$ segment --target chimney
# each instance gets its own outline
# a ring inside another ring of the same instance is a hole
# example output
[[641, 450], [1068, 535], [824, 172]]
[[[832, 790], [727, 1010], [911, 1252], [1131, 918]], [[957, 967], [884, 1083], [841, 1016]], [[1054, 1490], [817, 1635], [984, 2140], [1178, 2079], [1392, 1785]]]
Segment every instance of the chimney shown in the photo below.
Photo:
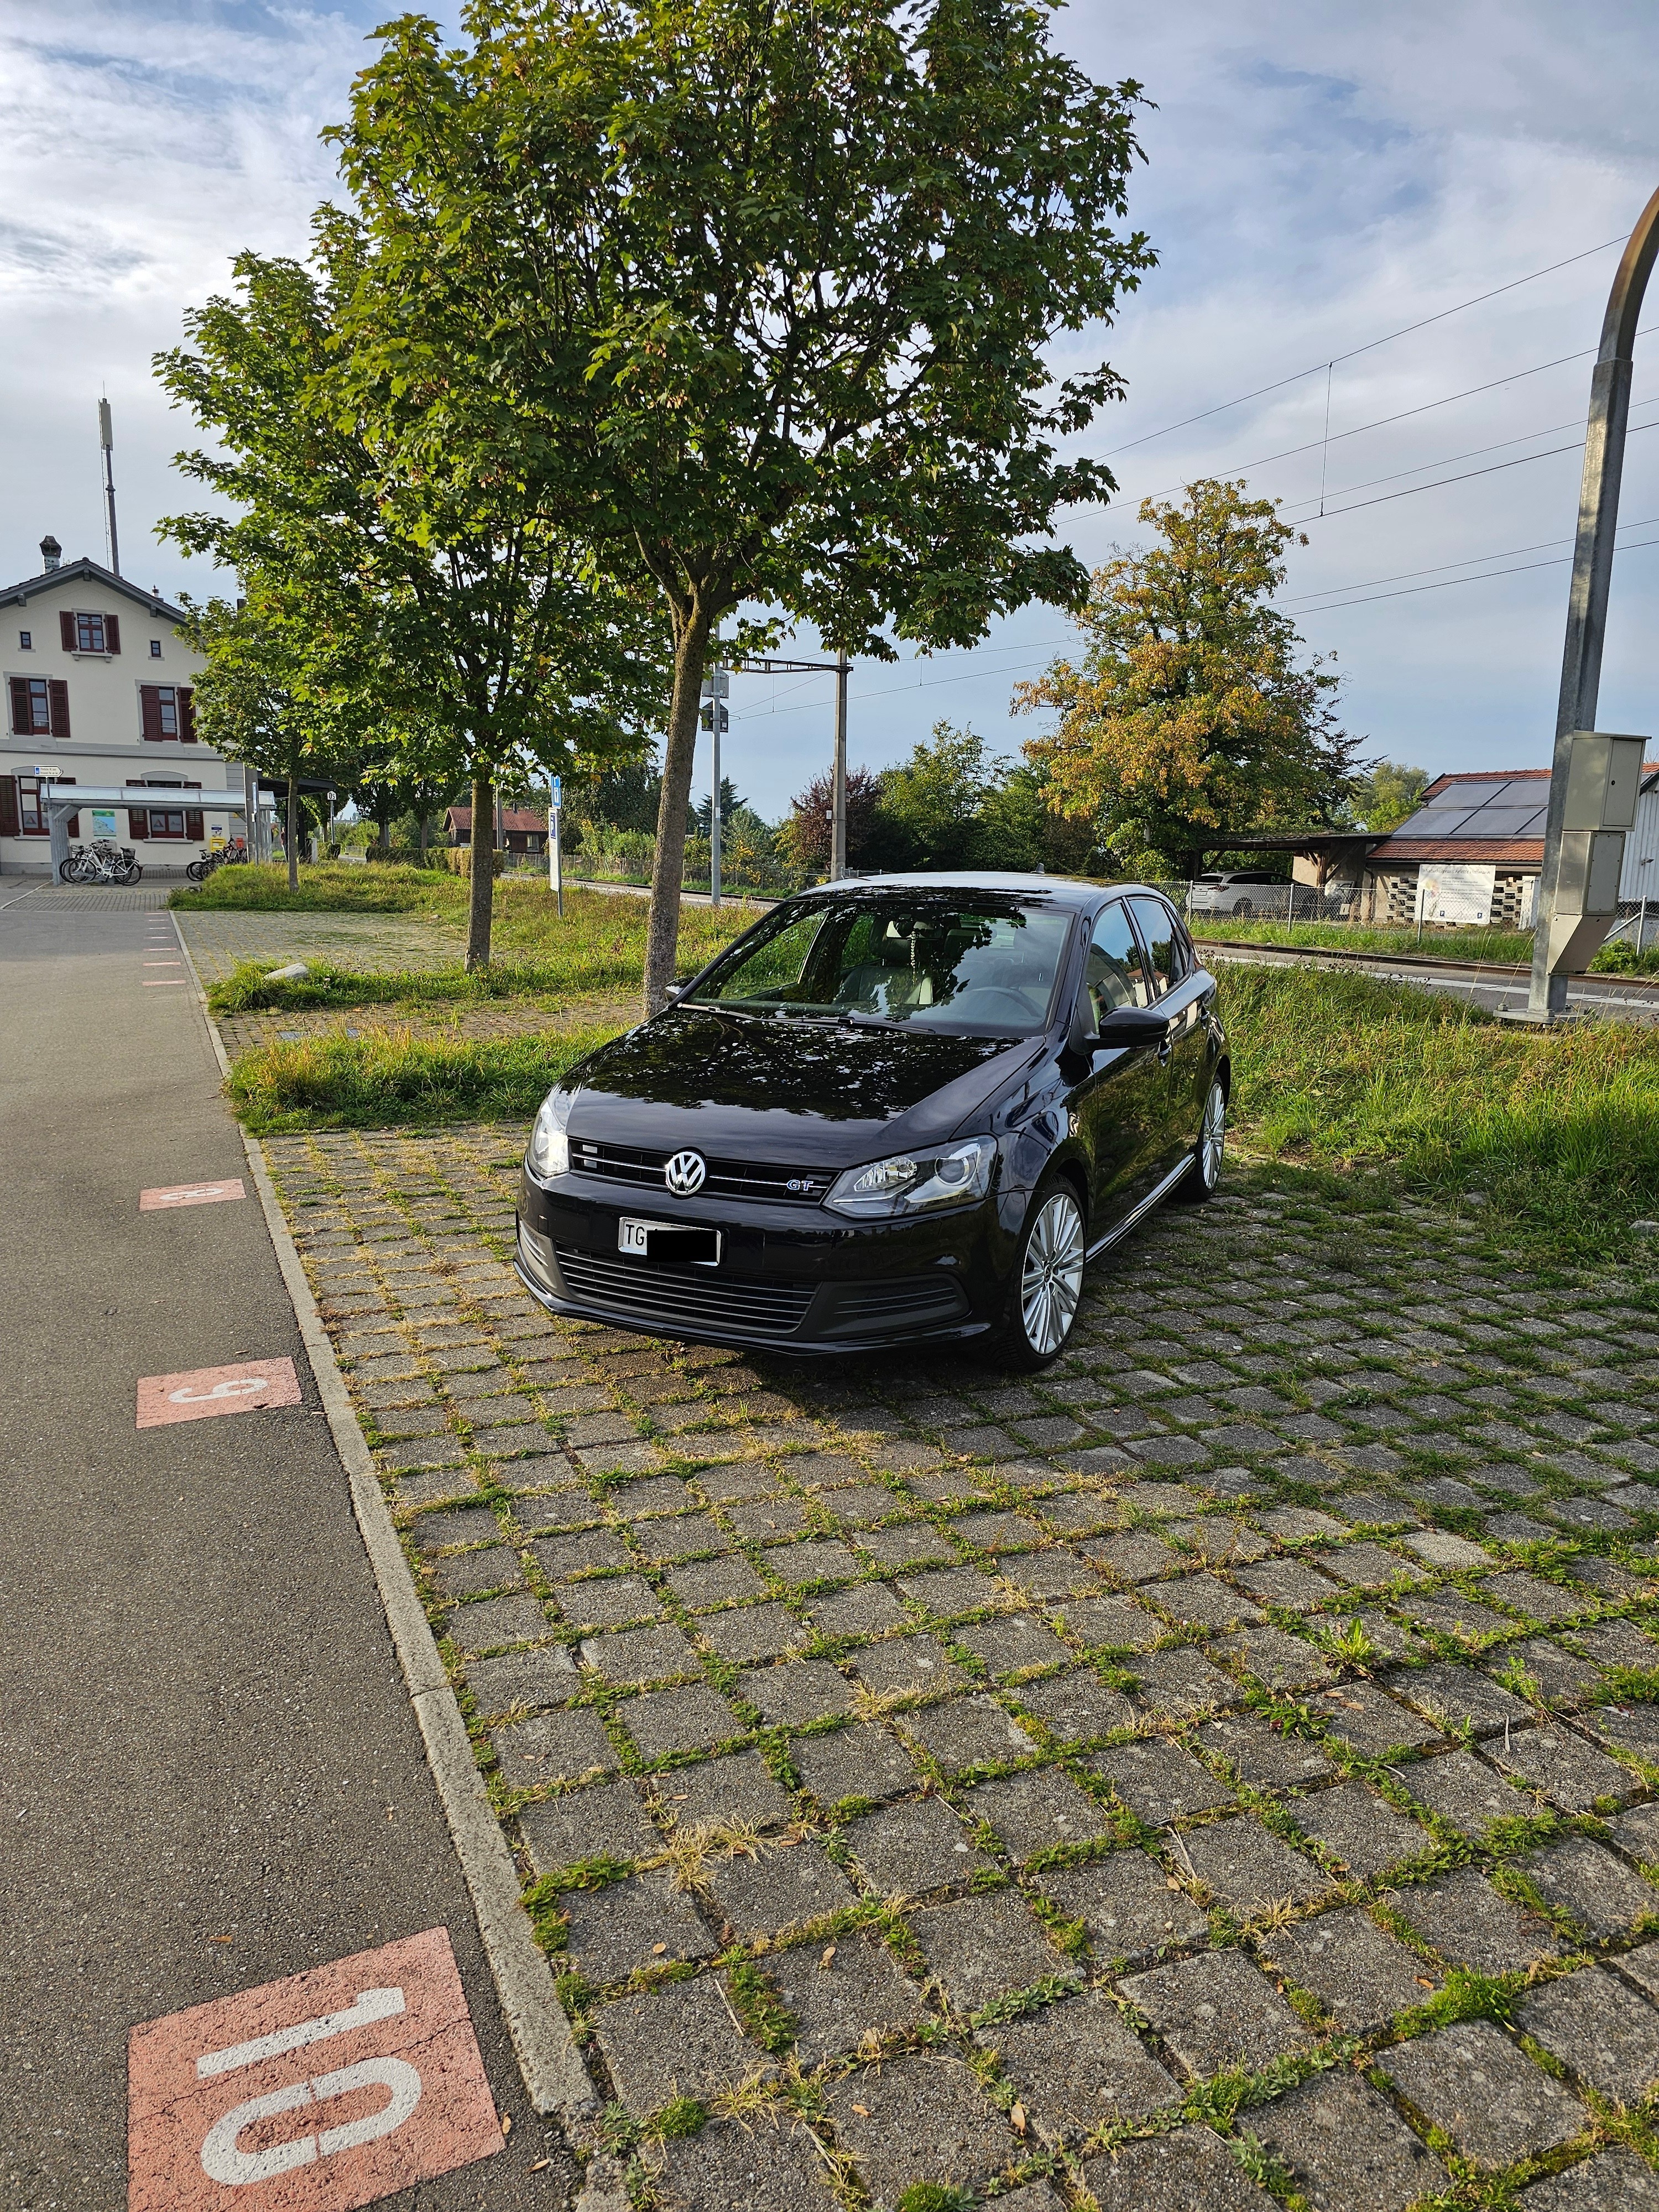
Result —
[[39, 543], [45, 572], [50, 573], [58, 569], [63, 549], [55, 537], [49, 533]]

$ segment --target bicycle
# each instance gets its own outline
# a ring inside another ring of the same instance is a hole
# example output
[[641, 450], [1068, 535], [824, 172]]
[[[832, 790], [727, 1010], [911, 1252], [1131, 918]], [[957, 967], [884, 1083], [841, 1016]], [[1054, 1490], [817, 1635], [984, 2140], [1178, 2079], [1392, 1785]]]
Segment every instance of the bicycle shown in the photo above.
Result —
[[131, 848], [120, 848], [110, 840], [97, 840], [89, 847], [76, 847], [59, 866], [59, 878], [65, 883], [131, 886], [141, 881], [143, 872]]

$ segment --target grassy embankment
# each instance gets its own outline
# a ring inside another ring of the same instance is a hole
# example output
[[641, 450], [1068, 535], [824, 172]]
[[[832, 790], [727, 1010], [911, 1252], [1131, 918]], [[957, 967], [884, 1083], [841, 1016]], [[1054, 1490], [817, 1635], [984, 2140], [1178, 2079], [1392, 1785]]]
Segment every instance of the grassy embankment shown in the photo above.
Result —
[[[1419, 953], [1427, 957], [1525, 965], [1532, 960], [1533, 939], [1529, 932], [1490, 928], [1425, 928], [1419, 943], [1415, 927], [1388, 927], [1347, 924], [1236, 920], [1230, 916], [1196, 915], [1190, 919], [1194, 937], [1205, 939], [1358, 952]], [[1644, 953], [1623, 939], [1601, 948], [1591, 964], [1595, 972], [1659, 974], [1659, 945], [1650, 945]]]
[[[637, 993], [643, 961], [647, 902], [597, 893], [567, 892], [562, 921], [544, 884], [496, 887], [492, 966], [470, 975], [459, 965], [431, 971], [365, 972], [317, 963], [306, 978], [271, 982], [259, 963], [246, 962], [208, 991], [216, 1014], [379, 1007], [388, 1025], [352, 1038], [341, 1028], [312, 1038], [279, 1042], [240, 1055], [228, 1085], [234, 1109], [252, 1130], [264, 1133], [313, 1127], [426, 1125], [460, 1118], [527, 1119], [562, 1070], [616, 1030], [615, 1004]], [[428, 913], [441, 920], [464, 921], [465, 884], [411, 868], [306, 870], [298, 901], [276, 900], [258, 879], [281, 872], [237, 868], [212, 877], [201, 896], [174, 900], [180, 906], [327, 911]], [[562, 1016], [557, 1033], [499, 1038], [416, 1037], [399, 1024], [442, 1010], [454, 1013], [509, 999]], [[692, 972], [756, 917], [756, 908], [686, 907], [679, 939], [681, 972]], [[604, 1017], [585, 1024], [580, 1018], [586, 1002]]]

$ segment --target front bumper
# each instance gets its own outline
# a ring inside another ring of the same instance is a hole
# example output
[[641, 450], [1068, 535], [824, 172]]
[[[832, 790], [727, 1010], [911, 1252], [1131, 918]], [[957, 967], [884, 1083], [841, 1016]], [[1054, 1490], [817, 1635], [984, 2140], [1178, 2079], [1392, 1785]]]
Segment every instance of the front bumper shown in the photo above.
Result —
[[[841, 1355], [908, 1343], [950, 1341], [984, 1334], [999, 1316], [1013, 1250], [995, 1194], [969, 1207], [891, 1222], [842, 1222], [819, 1206], [723, 1200], [681, 1204], [572, 1174], [547, 1187], [523, 1172], [518, 1204], [517, 1270], [528, 1289], [548, 1310], [656, 1335], [810, 1356]], [[720, 1231], [719, 1265], [678, 1266], [621, 1254], [618, 1224], [624, 1217], [662, 1218], [667, 1212], [677, 1224]]]

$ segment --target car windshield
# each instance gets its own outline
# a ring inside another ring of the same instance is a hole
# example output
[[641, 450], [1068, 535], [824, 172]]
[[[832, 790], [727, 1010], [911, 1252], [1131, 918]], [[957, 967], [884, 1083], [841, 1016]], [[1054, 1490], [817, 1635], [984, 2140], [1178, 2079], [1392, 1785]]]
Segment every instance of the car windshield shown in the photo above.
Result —
[[1012, 1036], [1030, 1034], [1046, 1026], [1070, 926], [1070, 915], [1047, 905], [980, 893], [957, 895], [909, 892], [843, 896], [781, 908], [712, 970], [682, 1003], [712, 1003], [757, 1013], [883, 1022]]

